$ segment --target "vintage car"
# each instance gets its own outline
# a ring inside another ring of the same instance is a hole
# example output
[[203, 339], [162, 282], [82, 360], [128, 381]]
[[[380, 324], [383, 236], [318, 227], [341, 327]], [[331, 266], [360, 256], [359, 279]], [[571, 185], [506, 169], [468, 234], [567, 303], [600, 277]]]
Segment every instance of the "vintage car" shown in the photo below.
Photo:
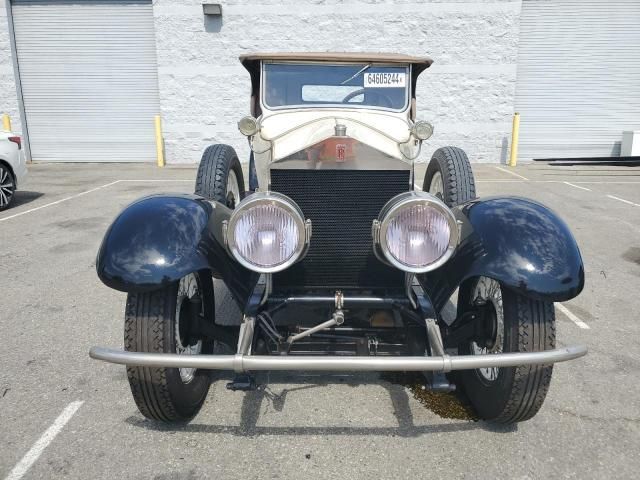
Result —
[[[540, 410], [551, 380], [552, 364], [585, 355], [585, 346], [556, 347], [554, 303], [576, 297], [584, 286], [584, 269], [579, 249], [566, 223], [539, 202], [510, 196], [477, 199], [471, 164], [461, 148], [446, 147], [435, 150], [423, 179], [415, 178], [415, 161], [434, 128], [428, 123], [416, 120], [416, 81], [433, 60], [402, 55], [354, 53], [246, 54], [239, 59], [251, 76], [251, 114], [237, 123], [251, 148], [248, 190], [239, 158], [231, 145], [212, 145], [205, 150], [198, 170], [194, 194], [151, 195], [132, 203], [117, 217], [107, 231], [97, 257], [97, 275], [107, 286], [127, 293], [123, 351], [93, 346], [91, 358], [126, 365], [131, 392], [143, 416], [165, 422], [188, 421], [199, 411], [208, 393], [212, 370], [235, 371], [229, 390], [255, 389], [257, 371], [423, 371], [429, 389], [449, 391], [462, 387], [480, 418], [505, 423], [527, 420]], [[216, 318], [214, 299], [214, 285], [226, 285], [241, 313], [237, 318]], [[445, 320], [441, 312], [451, 301], [457, 301], [457, 314]]]

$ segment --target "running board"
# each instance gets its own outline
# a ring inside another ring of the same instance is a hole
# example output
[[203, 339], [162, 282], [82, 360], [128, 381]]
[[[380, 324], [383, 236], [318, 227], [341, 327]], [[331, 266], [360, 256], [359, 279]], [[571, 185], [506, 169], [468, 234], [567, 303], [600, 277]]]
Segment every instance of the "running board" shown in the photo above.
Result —
[[545, 351], [533, 352], [451, 356], [447, 355], [437, 356], [390, 356], [384, 357], [368, 356], [352, 356], [334, 357], [310, 356], [226, 355], [189, 355], [133, 352], [96, 347], [91, 348], [89, 354], [91, 358], [108, 362], [132, 366], [206, 369], [217, 370], [232, 370], [236, 372], [288, 370], [319, 371], [438, 371], [443, 372], [481, 368], [502, 367], [510, 367], [526, 365], [549, 364], [571, 360], [584, 356], [587, 352], [587, 347], [580, 345]]

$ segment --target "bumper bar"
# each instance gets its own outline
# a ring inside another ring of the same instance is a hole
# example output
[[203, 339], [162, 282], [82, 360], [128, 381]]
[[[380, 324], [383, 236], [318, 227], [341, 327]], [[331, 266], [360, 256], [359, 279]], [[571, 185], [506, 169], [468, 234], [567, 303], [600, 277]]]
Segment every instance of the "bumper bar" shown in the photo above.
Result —
[[254, 371], [296, 370], [313, 371], [439, 371], [443, 372], [481, 368], [518, 366], [525, 365], [548, 364], [576, 359], [588, 353], [586, 346], [571, 346], [558, 349], [535, 352], [453, 356], [446, 355], [430, 357], [426, 356], [389, 356], [385, 357], [373, 356], [289, 356], [217, 355], [188, 355], [133, 352], [96, 347], [91, 348], [89, 354], [91, 358], [118, 364], [133, 366], [181, 368], [192, 368], [218, 370], [233, 370], [237, 372]]

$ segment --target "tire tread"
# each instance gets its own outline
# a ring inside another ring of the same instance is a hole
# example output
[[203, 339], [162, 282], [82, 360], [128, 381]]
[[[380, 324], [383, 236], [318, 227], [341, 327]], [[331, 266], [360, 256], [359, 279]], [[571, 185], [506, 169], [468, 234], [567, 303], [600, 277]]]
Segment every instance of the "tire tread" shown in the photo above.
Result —
[[207, 147], [203, 153], [197, 174], [195, 186], [195, 193], [211, 200], [217, 201], [226, 204], [227, 195], [226, 191], [228, 174], [231, 169], [235, 171], [239, 184], [241, 196], [244, 192], [244, 182], [243, 173], [236, 152], [231, 146], [223, 144], [215, 144]]
[[[126, 306], [124, 340], [125, 350], [158, 353], [164, 353], [163, 343], [165, 336], [165, 315], [169, 314], [170, 304], [170, 298], [165, 289], [156, 291], [144, 293], [132, 293], [128, 295]], [[172, 401], [166, 374], [166, 368], [136, 367], [127, 366], [127, 374], [134, 399], [141, 413], [146, 417], [166, 422], [180, 420]]]
[[[515, 367], [512, 388], [502, 413], [493, 420], [499, 423], [513, 423], [527, 420], [535, 416], [541, 407], [547, 394], [551, 381], [553, 365], [531, 365]], [[518, 334], [517, 343], [519, 352], [528, 352], [548, 350], [555, 348], [556, 333], [554, 308], [553, 303], [535, 300], [515, 294], [516, 309], [518, 320]]]
[[423, 190], [428, 192], [433, 174], [438, 170], [441, 172], [443, 181], [444, 195], [444, 200], [447, 205], [451, 207], [467, 202], [476, 198], [475, 180], [469, 159], [464, 151], [457, 147], [447, 146], [438, 149], [433, 155], [430, 163], [427, 169], [423, 185]]

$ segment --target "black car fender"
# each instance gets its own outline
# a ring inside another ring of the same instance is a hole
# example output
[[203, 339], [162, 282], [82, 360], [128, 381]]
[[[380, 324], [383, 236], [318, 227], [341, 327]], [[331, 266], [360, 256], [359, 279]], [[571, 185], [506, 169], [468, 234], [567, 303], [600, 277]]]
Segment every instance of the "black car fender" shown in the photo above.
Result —
[[460, 228], [460, 243], [450, 260], [438, 269], [418, 276], [419, 281], [431, 298], [437, 310], [441, 309], [452, 294], [464, 281], [472, 277], [485, 276], [498, 280], [505, 286], [531, 298], [554, 302], [565, 301], [578, 295], [584, 287], [584, 266], [578, 246], [568, 226], [552, 211], [540, 203], [519, 197], [496, 197], [468, 202], [453, 209]]
[[195, 195], [172, 194], [168, 195], [155, 195], [142, 198], [125, 208], [113, 222], [105, 234], [96, 259], [97, 273], [102, 282], [113, 289], [125, 292], [142, 292], [162, 288], [193, 272], [206, 269], [225, 282], [236, 302], [243, 308], [258, 280], [258, 274], [243, 267], [228, 254], [224, 246], [222, 227], [223, 221], [229, 218], [231, 210], [223, 205]]

